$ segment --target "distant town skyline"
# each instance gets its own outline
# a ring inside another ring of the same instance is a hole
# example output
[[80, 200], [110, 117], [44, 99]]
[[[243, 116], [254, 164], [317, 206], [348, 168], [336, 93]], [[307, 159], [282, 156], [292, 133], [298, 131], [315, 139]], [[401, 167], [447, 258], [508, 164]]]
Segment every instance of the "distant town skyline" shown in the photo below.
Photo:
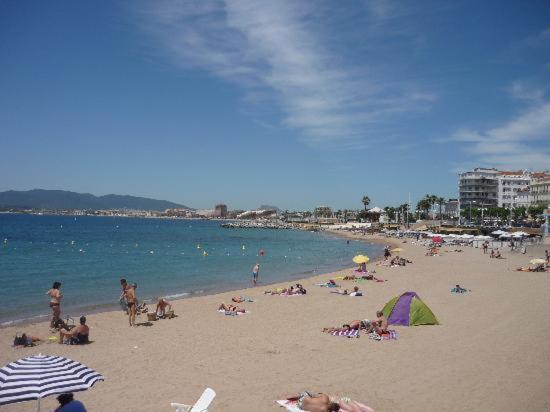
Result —
[[428, 192], [448, 198], [457, 198], [458, 172], [480, 167], [538, 171], [550, 170], [550, 6], [547, 1], [490, 3], [437, 1], [403, 3], [386, 0], [355, 2], [344, 8], [331, 1], [305, 2], [235, 0], [190, 2], [166, 1], [92, 4], [79, 2], [0, 2], [0, 159], [0, 190], [58, 189], [98, 195], [114, 194], [163, 199], [207, 210], [222, 202], [232, 209], [250, 209], [265, 203], [292, 210], [310, 210], [322, 204], [336, 209], [361, 209], [361, 198], [368, 194], [372, 206], [400, 205], [410, 200], [413, 205]]

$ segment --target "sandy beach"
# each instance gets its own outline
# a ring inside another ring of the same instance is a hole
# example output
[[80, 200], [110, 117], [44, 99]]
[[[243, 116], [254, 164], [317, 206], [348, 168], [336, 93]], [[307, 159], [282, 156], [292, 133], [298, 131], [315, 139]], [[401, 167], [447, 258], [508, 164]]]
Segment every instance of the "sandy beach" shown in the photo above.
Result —
[[[304, 296], [288, 297], [263, 295], [264, 290], [288, 284], [262, 285], [244, 290], [174, 301], [177, 318], [153, 322], [150, 326], [130, 327], [122, 310], [89, 315], [92, 344], [84, 346], [44, 344], [31, 348], [12, 348], [13, 338], [17, 330], [45, 338], [49, 335], [47, 322], [0, 329], [0, 361], [2, 365], [20, 358], [40, 353], [65, 356], [85, 364], [103, 374], [106, 379], [89, 390], [74, 394], [91, 411], [170, 411], [170, 402], [193, 403], [207, 386], [218, 392], [211, 411], [284, 411], [273, 402], [284, 394], [306, 390], [349, 396], [379, 411], [541, 411], [550, 409], [550, 317], [550, 278], [548, 273], [521, 273], [513, 269], [543, 254], [544, 247], [529, 249], [526, 255], [512, 254], [505, 248], [502, 259], [491, 259], [478, 248], [462, 247], [463, 253], [453, 252], [457, 247], [444, 247], [440, 256], [424, 256], [425, 247], [400, 242], [405, 251], [399, 254], [415, 262], [404, 267], [367, 266], [388, 282], [365, 281], [358, 284], [364, 293], [363, 297], [340, 296], [314, 285], [339, 275], [352, 273], [351, 269], [301, 280], [308, 293]], [[391, 298], [405, 291], [415, 291], [433, 311], [441, 324], [437, 326], [393, 327], [399, 334], [398, 340], [377, 342], [364, 335], [357, 339], [334, 337], [321, 332], [322, 327], [337, 326], [355, 319], [374, 318], [376, 312]], [[247, 295], [257, 302], [242, 304], [251, 313], [234, 317], [215, 311], [220, 302], [229, 302], [233, 295]], [[3, 406], [2, 411], [29, 411], [36, 407], [36, 401]], [[472, 292], [453, 296], [449, 290], [458, 283]], [[53, 410], [57, 403], [54, 396], [42, 401], [43, 410]], [[353, 288], [354, 281], [341, 281], [343, 287]]]

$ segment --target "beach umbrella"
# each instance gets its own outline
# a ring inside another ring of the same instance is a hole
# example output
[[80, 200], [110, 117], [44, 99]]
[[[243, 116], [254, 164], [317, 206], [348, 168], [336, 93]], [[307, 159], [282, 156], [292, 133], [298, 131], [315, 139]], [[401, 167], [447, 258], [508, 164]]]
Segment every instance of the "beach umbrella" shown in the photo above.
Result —
[[390, 251], [392, 252], [401, 252], [404, 250], [401, 248], [395, 248]]
[[544, 259], [539, 258], [535, 258], [530, 261], [531, 264], [542, 264], [546, 263], [546, 260]]
[[506, 232], [501, 230], [497, 230], [490, 233], [493, 235], [502, 235], [508, 233]]
[[103, 376], [82, 364], [64, 357], [43, 355], [39, 354], [12, 362], [0, 369], [0, 405], [15, 403], [32, 400], [38, 400], [38, 410], [40, 410], [40, 399], [52, 395], [87, 390], [98, 381], [105, 380]]
[[436, 243], [442, 243], [442, 239], [441, 236], [437, 235], [438, 236], [434, 236], [432, 239], [433, 242]]
[[513, 232], [512, 235], [515, 236], [529, 236], [529, 234], [525, 232], [519, 231], [515, 232]]
[[358, 264], [367, 263], [370, 259], [370, 258], [364, 255], [358, 255], [353, 258], [353, 262], [357, 263]]

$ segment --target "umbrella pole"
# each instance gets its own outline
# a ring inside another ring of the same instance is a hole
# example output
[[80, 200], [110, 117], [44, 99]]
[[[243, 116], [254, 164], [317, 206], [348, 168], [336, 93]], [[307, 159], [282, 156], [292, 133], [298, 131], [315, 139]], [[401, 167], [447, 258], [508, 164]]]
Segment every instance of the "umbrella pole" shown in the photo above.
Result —
[[40, 412], [40, 399], [41, 399], [39, 396], [38, 401], [38, 410], [37, 408], [38, 412]]

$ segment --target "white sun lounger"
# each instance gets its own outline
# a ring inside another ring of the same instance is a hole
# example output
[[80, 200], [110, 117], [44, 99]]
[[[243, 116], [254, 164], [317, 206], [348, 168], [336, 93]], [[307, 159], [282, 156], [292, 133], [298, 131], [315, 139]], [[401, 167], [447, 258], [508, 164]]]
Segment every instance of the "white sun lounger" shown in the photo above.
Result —
[[176, 403], [171, 403], [171, 405], [174, 409], [174, 412], [208, 412], [208, 408], [216, 396], [216, 394], [214, 390], [210, 388], [206, 388], [200, 397], [194, 405], [188, 405]]

